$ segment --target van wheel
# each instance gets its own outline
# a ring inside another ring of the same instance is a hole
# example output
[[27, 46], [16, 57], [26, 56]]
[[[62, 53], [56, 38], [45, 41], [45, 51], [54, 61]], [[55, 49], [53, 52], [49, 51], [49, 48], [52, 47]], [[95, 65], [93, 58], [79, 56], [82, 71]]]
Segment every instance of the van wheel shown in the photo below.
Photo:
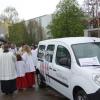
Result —
[[39, 72], [37, 75], [37, 83], [40, 88], [42, 88], [46, 86], [44, 82], [44, 78]]
[[88, 100], [87, 94], [84, 92], [86, 91], [80, 90], [76, 93], [74, 100]]

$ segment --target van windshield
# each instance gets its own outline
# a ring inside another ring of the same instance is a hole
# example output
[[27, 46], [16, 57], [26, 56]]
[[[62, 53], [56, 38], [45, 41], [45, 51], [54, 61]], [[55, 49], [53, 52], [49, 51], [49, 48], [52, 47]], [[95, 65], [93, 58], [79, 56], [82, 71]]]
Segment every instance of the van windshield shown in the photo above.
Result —
[[73, 43], [72, 48], [76, 58], [77, 63], [81, 66], [100, 66], [100, 42], [94, 42], [90, 43], [86, 43], [74, 44]]

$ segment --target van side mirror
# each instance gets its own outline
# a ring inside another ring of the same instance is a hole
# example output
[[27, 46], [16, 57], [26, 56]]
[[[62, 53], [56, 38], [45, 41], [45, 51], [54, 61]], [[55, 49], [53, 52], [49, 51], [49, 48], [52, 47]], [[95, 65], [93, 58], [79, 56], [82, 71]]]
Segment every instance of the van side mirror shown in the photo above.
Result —
[[70, 68], [71, 67], [71, 63], [69, 59], [65, 57], [64, 58], [60, 58], [59, 63], [60, 65], [69, 67]]

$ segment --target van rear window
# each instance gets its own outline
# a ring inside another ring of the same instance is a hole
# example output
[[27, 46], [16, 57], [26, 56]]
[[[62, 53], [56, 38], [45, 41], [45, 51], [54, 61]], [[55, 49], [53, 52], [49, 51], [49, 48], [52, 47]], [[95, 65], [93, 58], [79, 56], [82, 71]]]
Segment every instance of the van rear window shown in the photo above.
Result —
[[55, 46], [56, 45], [48, 45], [47, 48], [45, 57], [46, 61], [51, 62], [52, 62], [54, 52]]

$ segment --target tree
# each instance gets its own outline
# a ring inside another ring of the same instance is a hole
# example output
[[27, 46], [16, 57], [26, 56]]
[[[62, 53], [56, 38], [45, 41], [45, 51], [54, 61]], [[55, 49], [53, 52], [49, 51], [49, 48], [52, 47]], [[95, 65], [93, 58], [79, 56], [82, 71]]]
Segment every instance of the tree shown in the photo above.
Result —
[[43, 40], [43, 34], [44, 36], [43, 31], [43, 29], [40, 22], [41, 22], [39, 19], [39, 22], [33, 19], [34, 20], [29, 20], [28, 23], [27, 27], [27, 31], [30, 37], [29, 38], [30, 43], [31, 41], [35, 43], [33, 44], [38, 44], [39, 41]]
[[7, 7], [7, 9], [6, 7], [0, 17], [1, 21], [5, 22], [9, 24], [16, 23], [18, 20], [18, 13], [14, 7]]
[[76, 0], [63, 0], [62, 1], [61, 0], [57, 6], [57, 7], [56, 11], [53, 15], [52, 21], [48, 27], [53, 35], [53, 37], [64, 37], [68, 36], [66, 37], [73, 36], [79, 36], [83, 35], [83, 30], [85, 27], [84, 23], [82, 23], [82, 21], [84, 18], [85, 17], [83, 12], [79, 7], [78, 2], [77, 4]]
[[25, 43], [29, 44], [29, 45], [33, 43], [36, 44], [38, 44], [39, 41], [43, 39], [43, 31], [42, 27], [37, 21], [33, 20], [29, 20], [29, 22], [28, 20], [26, 24], [25, 21], [23, 21], [19, 23], [13, 24], [10, 26], [9, 27], [9, 35], [8, 40], [18, 45], [19, 45], [24, 42]]
[[9, 26], [9, 36], [8, 40], [16, 44], [17, 45], [19, 45], [24, 42], [25, 43], [27, 43], [28, 39], [28, 36], [26, 27], [24, 21], [21, 22], [16, 24], [14, 24], [11, 26]]

